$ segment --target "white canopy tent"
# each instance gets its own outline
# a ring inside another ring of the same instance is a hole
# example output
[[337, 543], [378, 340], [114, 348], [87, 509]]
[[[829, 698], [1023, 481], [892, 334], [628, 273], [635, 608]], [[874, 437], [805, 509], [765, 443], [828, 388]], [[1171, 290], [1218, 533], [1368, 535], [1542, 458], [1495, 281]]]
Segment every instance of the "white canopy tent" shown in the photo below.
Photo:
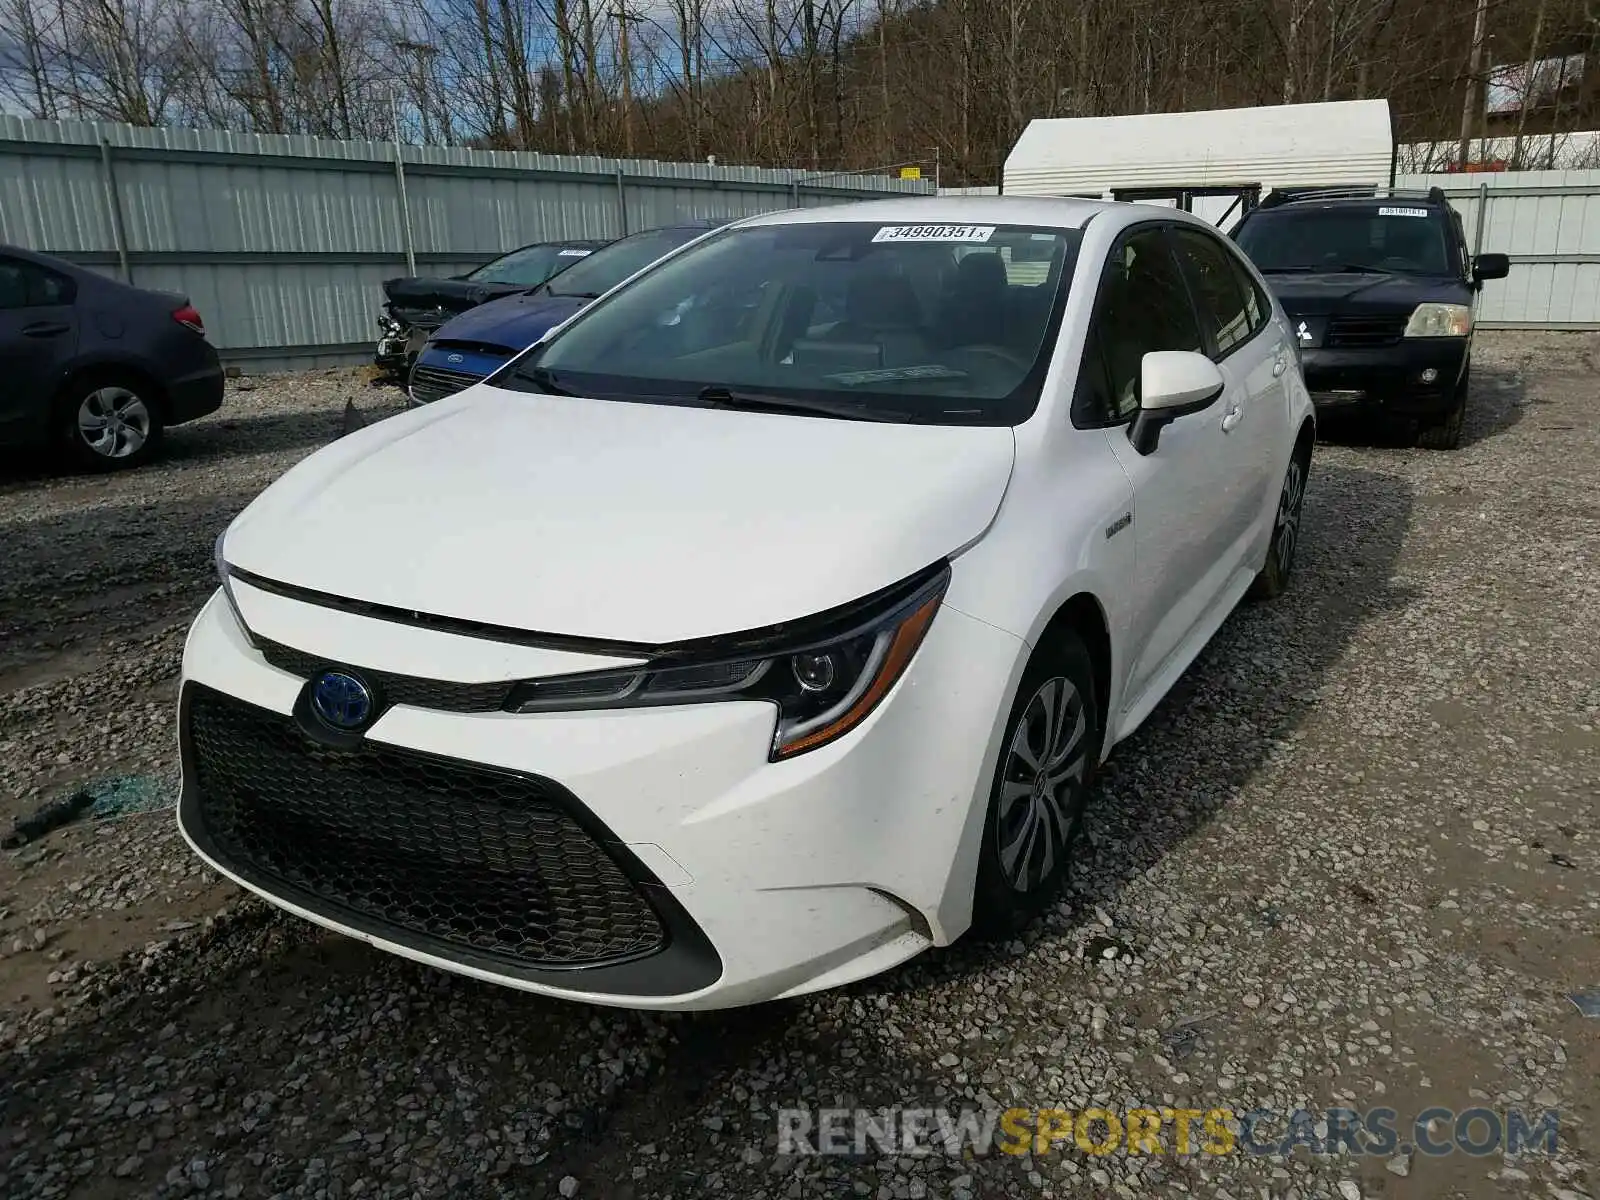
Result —
[[1388, 100], [1374, 99], [1176, 113], [1159, 113], [1109, 117], [1036, 119], [1026, 127], [1004, 164], [1002, 191], [1006, 194], [1041, 196], [1083, 196], [1141, 201], [1180, 207], [1223, 223], [1255, 204], [1266, 191], [1301, 188], [1388, 186], [1393, 182], [1395, 146]]

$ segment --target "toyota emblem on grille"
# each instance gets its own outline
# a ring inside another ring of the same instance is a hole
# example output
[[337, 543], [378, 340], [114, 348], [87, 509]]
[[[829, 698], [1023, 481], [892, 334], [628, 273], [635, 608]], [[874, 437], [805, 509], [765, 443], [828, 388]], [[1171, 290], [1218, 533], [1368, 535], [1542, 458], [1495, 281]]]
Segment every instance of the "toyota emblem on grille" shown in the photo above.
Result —
[[452, 365], [464, 363], [464, 356], [459, 353], [453, 353], [447, 356], [446, 361]]
[[330, 727], [342, 731], [354, 731], [364, 725], [371, 716], [374, 707], [372, 693], [365, 683], [353, 676], [340, 671], [325, 671], [315, 679], [311, 692], [311, 705], [317, 716]]

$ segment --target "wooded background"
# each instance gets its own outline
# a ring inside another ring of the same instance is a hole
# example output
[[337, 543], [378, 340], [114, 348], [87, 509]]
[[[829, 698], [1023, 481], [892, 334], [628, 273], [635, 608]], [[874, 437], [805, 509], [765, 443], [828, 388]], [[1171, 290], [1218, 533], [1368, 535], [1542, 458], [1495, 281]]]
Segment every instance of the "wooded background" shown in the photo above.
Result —
[[[1526, 134], [1595, 128], [1600, 0], [668, 0], [0, 0], [0, 108], [23, 115], [348, 138], [390, 138], [432, 144], [847, 170], [917, 161], [947, 184], [993, 184], [1017, 133], [1033, 117], [1112, 114], [1388, 96], [1401, 140], [1454, 142], [1467, 128], [1482, 133], [1483, 86], [1495, 66], [1526, 64], [1581, 53], [1589, 66], [1547, 103], [1495, 121], [1494, 132]], [[1481, 8], [1482, 47], [1473, 52]]]

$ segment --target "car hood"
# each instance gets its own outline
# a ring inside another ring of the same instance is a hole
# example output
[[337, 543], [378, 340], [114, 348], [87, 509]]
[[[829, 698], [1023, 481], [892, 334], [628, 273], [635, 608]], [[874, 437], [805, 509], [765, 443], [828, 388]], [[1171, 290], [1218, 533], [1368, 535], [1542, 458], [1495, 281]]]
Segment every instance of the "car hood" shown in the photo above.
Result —
[[550, 634], [654, 644], [753, 630], [826, 611], [902, 579], [977, 540], [993, 519], [1011, 477], [1015, 439], [1010, 428], [912, 425], [524, 394], [477, 384], [456, 396], [354, 432], [300, 462], [251, 503], [227, 530], [223, 555], [232, 566], [270, 580], [374, 604]]
[[550, 295], [540, 291], [490, 300], [447, 321], [433, 335], [435, 340], [500, 346], [514, 352], [526, 349], [552, 328], [577, 312], [590, 302], [585, 299]]
[[1471, 293], [1464, 283], [1446, 278], [1345, 272], [1321, 274], [1266, 274], [1266, 280], [1287, 314], [1292, 316], [1355, 315], [1407, 315], [1421, 302], [1469, 303]]
[[417, 277], [402, 277], [384, 281], [382, 286], [387, 299], [387, 309], [393, 316], [412, 324], [438, 324], [455, 315], [491, 300], [530, 291], [530, 285], [510, 283], [482, 283], [458, 280]]

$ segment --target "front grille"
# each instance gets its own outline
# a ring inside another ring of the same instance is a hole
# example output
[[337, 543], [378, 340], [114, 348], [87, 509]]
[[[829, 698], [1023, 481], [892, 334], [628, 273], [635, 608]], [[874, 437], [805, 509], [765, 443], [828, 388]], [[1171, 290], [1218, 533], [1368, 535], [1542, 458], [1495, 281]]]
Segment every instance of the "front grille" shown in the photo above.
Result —
[[663, 950], [668, 936], [658, 913], [603, 845], [574, 818], [566, 792], [548, 781], [367, 742], [349, 750], [326, 749], [307, 738], [293, 720], [191, 684], [185, 702], [185, 825], [220, 863], [270, 893], [306, 909], [404, 944], [519, 967], [569, 968], [622, 962]]
[[410, 397], [417, 403], [430, 403], [454, 394], [473, 384], [481, 381], [482, 376], [419, 364], [414, 368], [410, 378], [409, 387]]
[[1408, 318], [1404, 316], [1363, 316], [1337, 317], [1330, 318], [1324, 342], [1324, 346], [1349, 348], [1395, 345], [1402, 339]]
[[[377, 689], [381, 703], [405, 705], [457, 713], [504, 711], [514, 682], [465, 683], [424, 678], [358, 668], [362, 676]], [[258, 649], [269, 664], [304, 679], [309, 679], [325, 669], [347, 667], [351, 665], [319, 657], [257, 636]]]

